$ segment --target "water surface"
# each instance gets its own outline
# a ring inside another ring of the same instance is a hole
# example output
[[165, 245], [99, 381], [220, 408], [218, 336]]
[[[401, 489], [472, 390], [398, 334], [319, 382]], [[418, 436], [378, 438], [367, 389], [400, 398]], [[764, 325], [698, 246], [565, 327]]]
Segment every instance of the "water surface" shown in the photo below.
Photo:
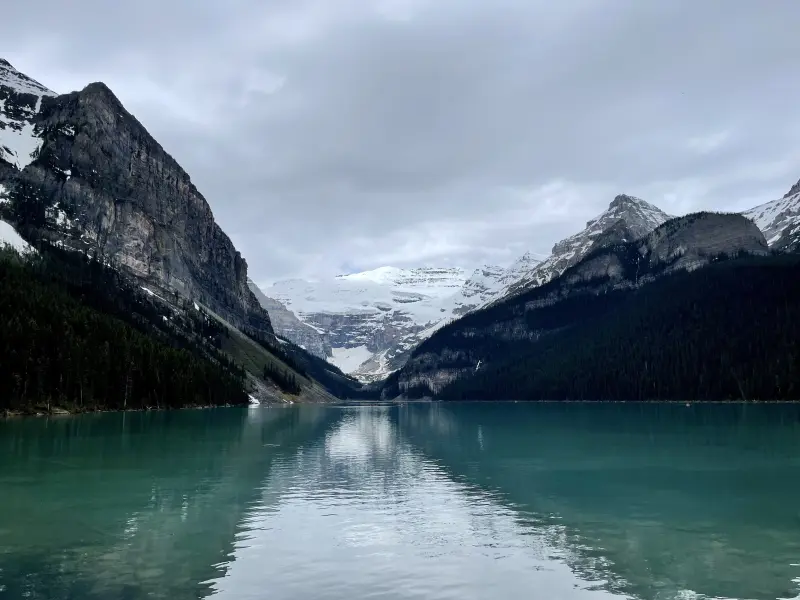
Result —
[[314, 407], [230, 409], [94, 415], [0, 422], [0, 598], [94, 599], [185, 598], [355, 599], [590, 598], [684, 599], [693, 598], [780, 599], [800, 597], [800, 412], [795, 406], [475, 403], [471, 404], [415, 404], [387, 407]]

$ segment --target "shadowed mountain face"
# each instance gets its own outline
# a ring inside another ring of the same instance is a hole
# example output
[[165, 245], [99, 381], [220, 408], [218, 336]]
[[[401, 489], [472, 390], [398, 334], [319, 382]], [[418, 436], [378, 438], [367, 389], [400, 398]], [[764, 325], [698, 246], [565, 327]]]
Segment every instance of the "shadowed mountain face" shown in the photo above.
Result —
[[92, 83], [79, 92], [57, 96], [4, 63], [0, 65], [0, 97], [4, 97], [0, 163], [0, 183], [5, 189], [4, 207], [24, 234], [101, 257], [151, 286], [201, 302], [239, 328], [272, 334], [269, 318], [247, 286], [247, 264], [215, 221], [209, 206], [188, 175], [129, 112], [103, 83]]

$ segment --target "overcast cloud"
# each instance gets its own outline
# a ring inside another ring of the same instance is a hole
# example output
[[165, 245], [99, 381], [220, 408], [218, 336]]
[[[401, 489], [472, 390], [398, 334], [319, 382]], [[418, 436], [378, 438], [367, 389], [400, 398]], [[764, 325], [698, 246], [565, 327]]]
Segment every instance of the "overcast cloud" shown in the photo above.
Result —
[[782, 196], [800, 176], [800, 2], [789, 0], [239, 0], [36, 1], [11, 0], [0, 21], [0, 56], [57, 92], [67, 92], [102, 79], [186, 170], [207, 198], [219, 222], [248, 260], [251, 277], [262, 283], [290, 277], [315, 277], [382, 266], [456, 265], [471, 268], [482, 262], [506, 264], [527, 250], [546, 255], [554, 242], [582, 228], [585, 221], [603, 210], [618, 192], [640, 196], [674, 215], [701, 208], [739, 210]]

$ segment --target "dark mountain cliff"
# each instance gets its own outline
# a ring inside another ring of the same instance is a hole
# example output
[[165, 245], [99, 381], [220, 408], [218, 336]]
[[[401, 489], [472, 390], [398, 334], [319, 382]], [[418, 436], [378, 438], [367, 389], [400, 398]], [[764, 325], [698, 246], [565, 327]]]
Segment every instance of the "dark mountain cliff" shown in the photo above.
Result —
[[188, 175], [129, 112], [103, 83], [92, 83], [79, 92], [41, 98], [39, 111], [29, 119], [41, 144], [32, 162], [19, 171], [4, 170], [4, 181], [12, 215], [25, 235], [96, 255], [116, 267], [121, 267], [144, 283], [200, 302], [239, 328], [272, 334], [269, 318], [247, 286], [247, 264], [215, 221], [208, 203], [192, 183]]

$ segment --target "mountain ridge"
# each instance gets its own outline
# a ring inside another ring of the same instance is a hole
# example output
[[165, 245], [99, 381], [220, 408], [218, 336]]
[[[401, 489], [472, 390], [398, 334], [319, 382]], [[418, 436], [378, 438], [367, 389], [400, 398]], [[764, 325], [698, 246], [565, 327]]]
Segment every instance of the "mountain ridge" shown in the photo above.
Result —
[[[490, 364], [501, 346], [520, 344], [526, 348], [547, 334], [570, 326], [570, 321], [557, 321], [545, 327], [537, 322], [537, 314], [559, 314], [559, 306], [591, 304], [602, 307], [608, 293], [640, 288], [674, 272], [689, 271], [741, 253], [765, 256], [770, 252], [763, 234], [752, 221], [738, 214], [696, 213], [669, 220], [641, 238], [595, 249], [555, 279], [504, 301], [474, 312], [442, 329], [415, 349], [406, 365], [386, 381], [385, 394], [389, 397], [422, 388], [434, 394], [461, 378], [468, 377]], [[575, 313], [580, 320], [598, 309], [586, 307]]]

